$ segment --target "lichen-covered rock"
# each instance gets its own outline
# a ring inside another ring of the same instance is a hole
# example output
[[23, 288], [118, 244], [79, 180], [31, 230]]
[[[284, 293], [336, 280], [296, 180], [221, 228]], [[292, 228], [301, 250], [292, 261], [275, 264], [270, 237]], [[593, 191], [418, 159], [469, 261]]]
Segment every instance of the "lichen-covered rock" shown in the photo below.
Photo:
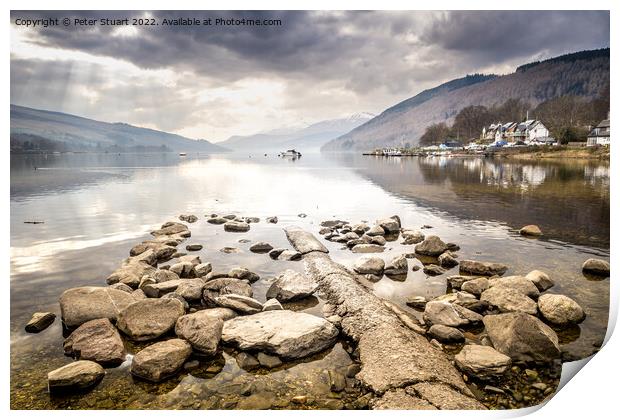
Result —
[[505, 373], [510, 368], [511, 362], [511, 358], [488, 346], [474, 345], [465, 345], [461, 351], [455, 357], [455, 362], [457, 367], [466, 374], [483, 380], [487, 380]]
[[138, 352], [134, 357], [132, 361], [131, 372], [134, 375], [152, 382], [158, 382], [176, 373], [183, 365], [192, 352], [190, 344], [181, 339], [171, 339], [166, 341], [156, 343], [149, 346]]
[[488, 335], [495, 349], [513, 359], [526, 362], [551, 361], [560, 357], [560, 350], [557, 335], [552, 329], [537, 318], [523, 312], [513, 312], [496, 315], [486, 315], [483, 321]]
[[176, 322], [175, 328], [175, 332], [177, 336], [188, 341], [193, 348], [199, 352], [211, 356], [216, 354], [221, 337], [223, 324], [224, 321], [213, 313], [206, 310], [202, 310], [191, 314], [181, 316]]
[[147, 298], [134, 303], [128, 306], [120, 312], [118, 316], [117, 327], [124, 333], [132, 339], [136, 341], [145, 341], [154, 339], [164, 334], [173, 328], [178, 318], [186, 313], [183, 303], [176, 299], [155, 299]]
[[541, 296], [538, 301], [538, 307], [543, 317], [548, 321], [557, 325], [576, 324], [582, 322], [586, 317], [585, 313], [579, 304], [567, 296], [554, 294], [546, 294]]
[[123, 343], [119, 333], [106, 317], [105, 318], [87, 321], [70, 334], [63, 344], [65, 354], [69, 355], [81, 360], [88, 360], [93, 361], [105, 366], [116, 366], [122, 363], [125, 359], [125, 351]]
[[242, 350], [262, 351], [273, 354], [285, 359], [295, 359], [319, 352], [333, 345], [338, 335], [338, 330], [328, 321], [310, 314], [285, 310], [280, 311], [267, 311], [252, 315], [236, 318], [225, 322], [222, 337], [224, 342], [234, 345]]

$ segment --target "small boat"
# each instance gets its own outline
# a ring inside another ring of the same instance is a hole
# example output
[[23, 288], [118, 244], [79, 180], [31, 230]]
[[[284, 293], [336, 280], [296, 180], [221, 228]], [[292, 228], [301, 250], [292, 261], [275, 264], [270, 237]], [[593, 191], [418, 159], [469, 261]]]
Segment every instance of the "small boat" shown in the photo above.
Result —
[[184, 152], [180, 152], [179, 155], [180, 156], [185, 156], [188, 154]]
[[280, 153], [280, 156], [283, 157], [295, 157], [293, 158], [301, 157], [302, 155], [302, 154], [294, 149], [290, 149], [288, 150]]

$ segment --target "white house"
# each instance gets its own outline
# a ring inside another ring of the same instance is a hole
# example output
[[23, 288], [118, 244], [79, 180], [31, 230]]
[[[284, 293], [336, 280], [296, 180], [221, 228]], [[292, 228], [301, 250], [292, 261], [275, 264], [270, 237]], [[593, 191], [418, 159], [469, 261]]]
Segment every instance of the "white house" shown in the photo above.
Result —
[[606, 145], [610, 145], [610, 121], [611, 120], [607, 119], [600, 122], [589, 134], [587, 138], [587, 146]]

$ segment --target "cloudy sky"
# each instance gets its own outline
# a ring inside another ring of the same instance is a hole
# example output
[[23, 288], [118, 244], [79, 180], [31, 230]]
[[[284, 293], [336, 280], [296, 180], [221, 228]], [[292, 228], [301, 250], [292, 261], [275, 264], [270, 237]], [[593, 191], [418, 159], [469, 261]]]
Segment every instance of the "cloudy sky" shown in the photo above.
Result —
[[[11, 17], [11, 103], [69, 113], [110, 122], [120, 121], [213, 141], [222, 141], [232, 135], [242, 135], [347, 116], [359, 112], [379, 113], [386, 108], [425, 89], [469, 73], [509, 73], [520, 64], [575, 51], [609, 46], [609, 13], [577, 11], [425, 12], [111, 12], [14, 12]], [[181, 17], [216, 18], [235, 18], [280, 19], [280, 26], [199, 26], [153, 27], [111, 26], [27, 28], [15, 24], [17, 18], [37, 19], [46, 17], [97, 18], [151, 17], [159, 21]]]

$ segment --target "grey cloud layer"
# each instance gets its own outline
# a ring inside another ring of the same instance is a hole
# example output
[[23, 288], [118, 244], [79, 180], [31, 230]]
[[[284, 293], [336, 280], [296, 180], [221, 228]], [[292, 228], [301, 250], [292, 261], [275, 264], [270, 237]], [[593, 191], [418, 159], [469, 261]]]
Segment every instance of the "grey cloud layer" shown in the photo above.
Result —
[[[260, 27], [252, 26], [218, 27], [140, 27], [136, 37], [112, 37], [109, 33], [116, 28], [99, 26], [86, 29], [44, 28], [29, 31], [29, 42], [48, 47], [85, 52], [95, 55], [123, 59], [143, 69], [169, 69], [190, 74], [212, 86], [216, 84], [224, 85], [249, 77], [284, 81], [288, 84], [286, 101], [303, 111], [304, 93], [302, 87], [340, 86], [341, 90], [354, 97], [356, 106], [387, 105], [415, 94], [422, 89], [471, 72], [497, 68], [583, 49], [609, 46], [609, 13], [572, 11], [429, 12], [297, 12], [157, 11], [150, 13], [155, 17], [173, 19], [178, 17], [280, 19], [283, 26]], [[24, 63], [18, 68], [12, 63], [12, 87], [17, 89], [25, 77], [61, 84], [68, 83], [61, 67], [49, 65], [47, 71], [36, 65]], [[16, 17], [123, 17], [142, 16], [144, 12], [14, 12], [10, 15], [13, 22]], [[193, 118], [185, 116], [177, 126], [190, 124]], [[308, 106], [317, 106], [316, 97], [307, 97]], [[369, 107], [350, 111], [381, 111]], [[335, 98], [333, 102], [341, 104], [342, 99]], [[42, 86], [43, 91], [56, 89]]]

